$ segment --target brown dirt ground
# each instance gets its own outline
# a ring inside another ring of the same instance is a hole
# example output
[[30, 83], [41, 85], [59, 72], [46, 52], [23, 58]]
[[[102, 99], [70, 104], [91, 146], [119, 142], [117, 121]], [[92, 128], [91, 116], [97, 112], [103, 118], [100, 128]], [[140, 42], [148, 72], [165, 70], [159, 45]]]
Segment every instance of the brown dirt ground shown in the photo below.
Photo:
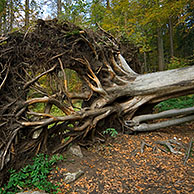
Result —
[[[192, 156], [187, 161], [185, 166], [184, 163], [185, 153], [186, 149], [181, 149], [182, 154], [174, 154], [169, 152], [165, 152], [158, 149], [154, 150], [153, 148], [156, 144], [155, 141], [162, 141], [177, 138], [177, 141], [188, 147], [189, 143], [194, 136], [194, 123], [193, 123], [183, 125], [161, 130], [157, 132], [141, 133], [134, 135], [121, 134], [114, 138], [110, 138], [103, 144], [96, 144], [88, 149], [82, 148], [84, 156], [83, 158], [74, 157], [66, 154], [67, 158], [67, 161], [58, 164], [55, 171], [54, 169], [50, 176], [51, 181], [59, 185], [60, 187], [61, 193], [72, 193], [82, 194], [86, 193], [91, 194], [99, 193], [106, 194], [115, 194], [120, 193], [125, 194], [132, 193], [153, 194], [174, 193], [172, 194], [180, 193], [184, 194], [189, 193], [189, 194], [194, 193], [194, 145], [192, 148]], [[86, 173], [72, 184], [65, 184], [64, 180], [66, 172], [74, 172], [80, 169]], [[143, 153], [140, 152], [141, 144], [142, 140], [153, 146], [149, 147], [146, 146]]]

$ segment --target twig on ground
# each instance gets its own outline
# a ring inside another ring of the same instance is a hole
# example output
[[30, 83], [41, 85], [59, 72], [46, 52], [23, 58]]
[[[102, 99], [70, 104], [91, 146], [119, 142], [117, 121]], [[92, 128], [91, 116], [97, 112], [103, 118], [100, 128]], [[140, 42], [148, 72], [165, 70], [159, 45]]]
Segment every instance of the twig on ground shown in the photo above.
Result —
[[193, 141], [193, 138], [190, 139], [192, 140], [190, 140], [188, 148], [185, 154], [184, 166], [185, 164], [186, 166], [186, 163], [190, 155]]
[[170, 151], [171, 152], [175, 154], [182, 154], [182, 152], [174, 150], [174, 149], [170, 142], [169, 141], [169, 140], [165, 141], [158, 141], [155, 143], [162, 145], [166, 145], [167, 147]]
[[132, 157], [133, 156], [137, 156], [136, 155], [139, 149], [137, 148], [135, 149], [131, 152]]
[[145, 151], [144, 150], [145, 146], [151, 147], [153, 147], [144, 141], [142, 141], [141, 144], [141, 150], [140, 148], [141, 154]]

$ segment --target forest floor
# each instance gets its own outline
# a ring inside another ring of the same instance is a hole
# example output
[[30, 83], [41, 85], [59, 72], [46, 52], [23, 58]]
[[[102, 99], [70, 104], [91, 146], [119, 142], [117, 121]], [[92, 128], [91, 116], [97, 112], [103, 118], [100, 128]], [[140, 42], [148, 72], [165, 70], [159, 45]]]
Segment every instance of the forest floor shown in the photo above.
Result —
[[[59, 163], [56, 169], [51, 173], [50, 178], [51, 181], [60, 186], [61, 193], [94, 194], [98, 193], [107, 194], [115, 194], [120, 193], [124, 194], [135, 193], [150, 194], [176, 193], [189, 194], [194, 193], [194, 145], [192, 148], [192, 155], [185, 163], [185, 154], [190, 143], [194, 137], [194, 123], [190, 123], [161, 130], [157, 132], [141, 133], [134, 135], [120, 134], [115, 138], [108, 138], [104, 144], [100, 143], [93, 146], [87, 149], [82, 148], [82, 150], [84, 157], [80, 158], [71, 156], [67, 156], [67, 161]], [[165, 152], [166, 148], [160, 146], [155, 142], [160, 141], [165, 141], [172, 139], [186, 147], [180, 149], [178, 154], [174, 154], [169, 151]], [[78, 171], [82, 169], [85, 173], [76, 181], [70, 184], [66, 184], [64, 181], [65, 173]], [[142, 141], [148, 144], [152, 147], [144, 146], [143, 153], [141, 153]], [[156, 150], [156, 144], [158, 148]]]

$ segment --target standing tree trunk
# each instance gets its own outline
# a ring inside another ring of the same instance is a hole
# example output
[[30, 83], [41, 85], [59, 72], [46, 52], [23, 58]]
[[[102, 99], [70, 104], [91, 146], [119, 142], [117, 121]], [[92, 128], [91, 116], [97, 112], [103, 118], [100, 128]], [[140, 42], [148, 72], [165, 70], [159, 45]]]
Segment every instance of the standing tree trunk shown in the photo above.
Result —
[[3, 27], [2, 20], [2, 16], [0, 16], [0, 34], [3, 34]]
[[57, 0], [57, 17], [58, 19], [62, 11], [62, 7], [61, 0]]
[[164, 56], [163, 41], [162, 29], [163, 28], [159, 27], [157, 29], [157, 34], [158, 50], [158, 61], [159, 71], [163, 71], [165, 69]]
[[2, 9], [1, 22], [1, 26], [2, 32], [6, 34], [8, 31], [8, 27], [7, 23], [8, 25], [7, 16], [7, 8], [8, 4], [7, 0], [3, 0], [2, 3]]
[[173, 29], [172, 16], [170, 16], [169, 19], [169, 31], [170, 45], [170, 53], [171, 59], [174, 55], [174, 51], [173, 36]]
[[29, 7], [29, 0], [25, 0], [25, 27], [27, 28], [29, 25], [29, 10], [30, 12]]
[[106, 0], [106, 8], [109, 9], [110, 9], [110, 0]]
[[146, 52], [142, 53], [144, 54], [144, 71], [141, 71], [142, 73], [145, 72], [147, 73], [148, 72], [147, 61], [147, 57]]
[[10, 0], [10, 29], [8, 30], [12, 31], [13, 29], [14, 15], [14, 5], [13, 0]]

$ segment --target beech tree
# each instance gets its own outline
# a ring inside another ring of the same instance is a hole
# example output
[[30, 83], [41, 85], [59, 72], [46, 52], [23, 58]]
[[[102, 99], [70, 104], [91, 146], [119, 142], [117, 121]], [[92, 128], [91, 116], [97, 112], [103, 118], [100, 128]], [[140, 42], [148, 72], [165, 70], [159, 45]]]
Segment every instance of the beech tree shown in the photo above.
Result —
[[30, 8], [29, 4], [30, 4], [29, 0], [25, 0], [25, 26], [28, 27], [29, 25], [29, 16]]
[[58, 19], [59, 17], [62, 12], [62, 4], [61, 0], [57, 0], [57, 15]]

